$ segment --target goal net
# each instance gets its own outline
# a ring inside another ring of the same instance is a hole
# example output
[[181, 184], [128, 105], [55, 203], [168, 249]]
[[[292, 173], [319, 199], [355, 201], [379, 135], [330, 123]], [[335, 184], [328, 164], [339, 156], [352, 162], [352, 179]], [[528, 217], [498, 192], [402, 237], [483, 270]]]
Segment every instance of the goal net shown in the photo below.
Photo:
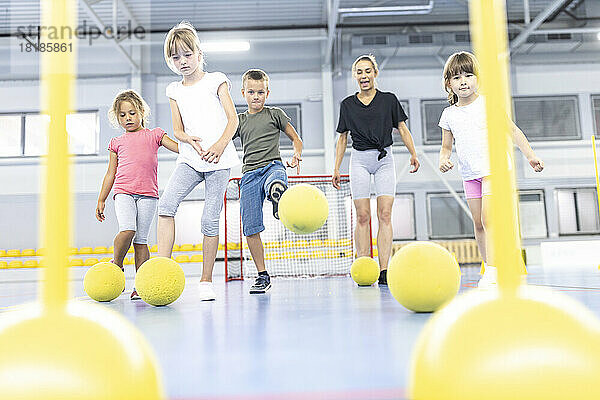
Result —
[[[297, 176], [291, 175], [288, 179], [289, 186], [303, 183], [312, 185], [323, 191], [329, 203], [329, 215], [324, 225], [312, 234], [300, 235], [289, 230], [278, 220], [273, 217], [271, 201], [266, 200], [263, 205], [263, 218], [265, 229], [261, 234], [265, 256], [266, 269], [271, 276], [300, 277], [343, 275], [349, 274], [353, 256], [353, 234], [355, 223], [350, 192], [349, 179], [346, 174], [341, 177], [341, 189], [337, 190], [331, 185], [331, 176]], [[257, 271], [243, 233], [240, 209], [240, 197], [239, 178], [231, 178], [228, 185], [224, 207], [225, 221], [225, 273], [227, 281], [256, 276]]]

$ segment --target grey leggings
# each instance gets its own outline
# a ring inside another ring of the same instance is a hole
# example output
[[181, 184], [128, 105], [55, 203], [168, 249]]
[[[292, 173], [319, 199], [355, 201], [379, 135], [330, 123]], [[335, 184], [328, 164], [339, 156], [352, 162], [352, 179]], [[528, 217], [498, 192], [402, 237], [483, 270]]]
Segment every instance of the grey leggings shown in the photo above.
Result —
[[395, 197], [396, 183], [395, 165], [391, 147], [386, 147], [387, 155], [380, 160], [377, 159], [379, 154], [379, 150], [368, 150], [360, 151], [353, 148], [351, 152], [350, 169], [350, 185], [352, 197], [354, 199], [370, 198], [370, 190], [371, 176], [374, 175], [375, 191], [377, 197], [385, 195]]
[[147, 239], [156, 210], [157, 198], [134, 194], [129, 194], [119, 193], [115, 195], [114, 203], [116, 216], [119, 226], [119, 231], [135, 231], [135, 235], [133, 239], [133, 244], [147, 244]]
[[163, 193], [159, 200], [158, 211], [158, 216], [165, 216], [174, 217], [181, 201], [201, 182], [205, 180], [205, 203], [201, 220], [201, 232], [207, 236], [217, 236], [219, 233], [219, 222], [225, 193], [230, 174], [230, 169], [222, 169], [204, 172], [199, 172], [194, 169], [185, 163], [180, 163], [176, 168], [171, 176]]

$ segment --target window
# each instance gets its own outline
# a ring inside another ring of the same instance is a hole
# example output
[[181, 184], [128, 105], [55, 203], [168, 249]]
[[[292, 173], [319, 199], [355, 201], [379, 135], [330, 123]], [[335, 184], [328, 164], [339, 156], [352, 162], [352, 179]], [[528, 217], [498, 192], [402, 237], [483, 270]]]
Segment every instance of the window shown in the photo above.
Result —
[[423, 100], [421, 103], [422, 112], [423, 134], [424, 135], [423, 140], [424, 144], [441, 144], [441, 129], [438, 125], [442, 112], [449, 104], [446, 99], [441, 99], [437, 100]]
[[[404, 145], [400, 135], [398, 131], [395, 127], [392, 131], [392, 133], [393, 145], [398, 144]], [[401, 105], [404, 111], [407, 116], [410, 116], [409, 111], [409, 102], [406, 100], [398, 100]], [[352, 139], [350, 133], [348, 136], [347, 147], [351, 147], [352, 145]], [[409, 124], [410, 119], [406, 119], [405, 123], [410, 130], [410, 122]], [[337, 126], [337, 120], [336, 122], [336, 128]], [[337, 138], [337, 133], [335, 133], [335, 134]]]
[[[431, 239], [474, 238], [473, 224], [470, 216], [466, 214], [450, 193], [440, 193], [438, 194], [428, 194], [427, 198], [429, 223], [429, 235]], [[466, 202], [463, 194], [461, 195], [462, 200]]]
[[41, 114], [25, 114], [25, 140], [24, 155], [31, 156], [40, 156], [46, 154], [47, 150], [47, 137], [50, 121], [50, 116]]
[[525, 134], [529, 140], [534, 141], [553, 140], [576, 139], [581, 138], [581, 134], [579, 118], [578, 99], [576, 96], [562, 96], [558, 97], [518, 97], [513, 99], [514, 107], [514, 116], [515, 122]]
[[[556, 97], [518, 97], [513, 99], [514, 113], [515, 122], [531, 141], [574, 139], [582, 138], [579, 119], [578, 100], [577, 96], [558, 96]], [[441, 130], [438, 125], [439, 119], [444, 108], [448, 106], [447, 100], [425, 100], [421, 102], [422, 108], [424, 140], [424, 144], [441, 144]], [[600, 98], [595, 100], [598, 107], [596, 113], [596, 119], [600, 121]]]
[[596, 234], [600, 233], [600, 228], [597, 197], [595, 188], [579, 188], [575, 189], [557, 189], [556, 194], [559, 217], [559, 235], [586, 234]]
[[594, 130], [598, 136], [599, 133], [600, 135], [600, 95], [595, 95], [593, 96], [592, 97], [592, 104], [594, 116]]
[[[416, 238], [415, 228], [414, 203], [414, 196], [411, 194], [396, 194], [392, 209], [393, 240], [411, 240]], [[377, 210], [377, 202], [376, 198], [371, 198], [371, 233], [373, 238], [376, 238], [378, 229]]]
[[67, 116], [67, 130], [69, 137], [69, 149], [72, 154], [83, 155], [96, 154], [98, 151], [98, 142], [99, 122], [97, 112], [78, 112]]
[[546, 214], [545, 210], [544, 193], [542, 190], [531, 190], [527, 191], [519, 191], [519, 212], [521, 236], [523, 239], [542, 238], [547, 238], [547, 233]]
[[[281, 108], [290, 118], [290, 122], [295, 129], [298, 133], [301, 139], [302, 138], [301, 121], [301, 104], [270, 104], [267, 106], [277, 107]], [[280, 131], [280, 148], [285, 149], [292, 149], [292, 142], [283, 131]], [[247, 105], [236, 105], [235, 107], [237, 113], [242, 113], [248, 109]], [[235, 138], [234, 141], [237, 150], [242, 150], [241, 142], [239, 138]]]
[[11, 115], [5, 114], [0, 116], [0, 141], [2, 144], [0, 147], [0, 157], [5, 157], [20, 156], [22, 153], [22, 119], [21, 115]]
[[[11, 115], [0, 115], [0, 138], [4, 142], [0, 152], [0, 157], [29, 156], [40, 156], [47, 153], [47, 136], [50, 120], [48, 115], [33, 113], [22, 113]], [[66, 127], [68, 133], [69, 149], [72, 154], [81, 155], [97, 154], [98, 148], [99, 121], [97, 111], [84, 111], [67, 115]]]

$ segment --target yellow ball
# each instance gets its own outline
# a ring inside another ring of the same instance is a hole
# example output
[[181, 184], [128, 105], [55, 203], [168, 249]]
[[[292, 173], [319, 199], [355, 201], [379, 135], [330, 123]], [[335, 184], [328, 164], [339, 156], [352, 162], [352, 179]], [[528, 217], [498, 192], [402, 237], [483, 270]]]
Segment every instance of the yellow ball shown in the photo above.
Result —
[[84, 277], [84, 290], [91, 298], [97, 301], [104, 302], [111, 301], [119, 296], [123, 291], [125, 287], [125, 277], [123, 271], [115, 264], [108, 262], [102, 262], [94, 265], [87, 271]]
[[44, 309], [38, 304], [27, 306], [20, 310], [7, 312], [0, 316], [0, 399], [36, 400], [41, 399], [81, 399], [92, 400], [115, 399], [142, 399], [157, 400], [166, 398], [157, 361], [147, 341], [132, 324], [116, 312], [96, 304], [73, 301], [63, 308]]
[[370, 257], [359, 257], [352, 263], [351, 270], [351, 276], [354, 281], [360, 286], [369, 286], [373, 284], [378, 279], [379, 275], [379, 266], [377, 262]]
[[460, 268], [453, 254], [438, 244], [431, 242], [415, 242], [401, 248], [392, 258], [387, 273], [388, 284], [390, 291], [397, 301], [405, 307], [415, 312], [430, 312], [435, 311], [453, 298], [457, 293], [460, 287]]
[[309, 234], [322, 227], [328, 217], [329, 207], [325, 194], [319, 189], [312, 185], [306, 184], [298, 184], [291, 187], [285, 191], [280, 200], [278, 208], [281, 222], [290, 230], [298, 234]]
[[595, 315], [572, 298], [545, 288], [522, 286], [517, 296], [504, 295], [499, 291], [471, 291], [461, 295], [433, 316], [425, 326], [417, 342], [413, 356], [408, 398], [415, 400], [481, 400], [504, 400], [508, 399], [551, 400], [573, 399], [584, 400], [600, 399], [600, 323]]
[[135, 286], [137, 291], [140, 296], [146, 303], [156, 306], [162, 306], [167, 305], [177, 300], [183, 291], [185, 286], [185, 278], [183, 270], [174, 260], [164, 257], [155, 257], [144, 262], [137, 272], [135, 279]]

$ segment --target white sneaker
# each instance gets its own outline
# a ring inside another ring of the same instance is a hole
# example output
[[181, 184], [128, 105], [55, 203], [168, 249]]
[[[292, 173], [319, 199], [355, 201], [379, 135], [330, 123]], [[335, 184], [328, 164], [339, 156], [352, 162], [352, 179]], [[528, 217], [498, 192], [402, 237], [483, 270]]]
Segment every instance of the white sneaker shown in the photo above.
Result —
[[496, 267], [485, 265], [485, 271], [478, 283], [478, 288], [484, 289], [497, 288], [497, 271]]
[[199, 284], [199, 290], [200, 300], [203, 301], [212, 301], [216, 299], [216, 294], [213, 289], [213, 285], [212, 282], [207, 282], [201, 281]]

